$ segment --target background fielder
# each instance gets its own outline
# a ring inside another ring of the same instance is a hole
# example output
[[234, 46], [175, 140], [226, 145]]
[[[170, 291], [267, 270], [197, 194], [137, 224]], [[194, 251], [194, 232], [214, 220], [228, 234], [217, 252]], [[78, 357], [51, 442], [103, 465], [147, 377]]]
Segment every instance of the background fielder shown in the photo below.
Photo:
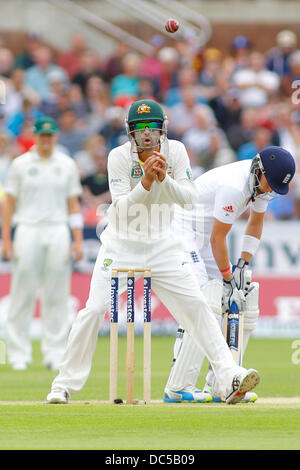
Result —
[[[250, 336], [255, 327], [259, 313], [258, 298], [259, 287], [257, 283], [252, 283], [250, 291], [249, 262], [256, 253], [262, 233], [264, 216], [269, 201], [275, 194], [286, 194], [295, 172], [295, 163], [291, 154], [282, 148], [272, 146], [264, 149], [252, 160], [237, 162], [214, 169], [198, 177], [195, 183], [197, 188], [199, 205], [194, 213], [190, 214], [179, 209], [176, 212], [173, 225], [174, 231], [183, 241], [187, 258], [197, 276], [198, 282], [216, 316], [219, 323], [221, 322], [222, 304], [223, 299], [223, 311], [227, 311], [233, 300], [244, 312], [243, 353], [245, 350]], [[204, 357], [203, 353], [198, 349], [190, 336], [179, 327], [174, 347], [174, 361], [165, 390], [164, 401], [175, 402], [186, 400], [192, 401], [197, 389], [196, 384]], [[243, 241], [241, 256], [232, 275], [226, 238], [233, 224], [247, 209], [251, 209]], [[215, 377], [211, 370], [207, 376], [207, 381], [204, 390], [210, 392]], [[244, 401], [255, 400], [257, 394], [247, 394]], [[215, 389], [214, 400], [219, 402], [220, 396]]]
[[[56, 149], [57, 129], [56, 122], [50, 118], [44, 117], [36, 121], [34, 129], [36, 144], [30, 151], [16, 158], [11, 165], [6, 186], [3, 220], [3, 255], [5, 259], [12, 259], [12, 277], [10, 293], [10, 302], [6, 328], [6, 339], [8, 358], [14, 369], [26, 369], [31, 360], [31, 345], [29, 330], [39, 289], [41, 286], [42, 339], [41, 344], [44, 365], [56, 370], [64, 350], [69, 329], [68, 310], [68, 301], [70, 290], [71, 260], [71, 227], [74, 240], [72, 248], [75, 262], [82, 258], [82, 220], [78, 197], [82, 193], [77, 168], [73, 160]], [[13, 245], [11, 239], [12, 217], [16, 225]]]

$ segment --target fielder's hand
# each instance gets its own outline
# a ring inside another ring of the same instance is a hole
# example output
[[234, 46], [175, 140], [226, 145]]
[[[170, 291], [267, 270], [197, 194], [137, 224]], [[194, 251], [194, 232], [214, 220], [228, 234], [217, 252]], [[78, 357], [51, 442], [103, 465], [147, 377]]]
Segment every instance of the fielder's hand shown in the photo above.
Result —
[[245, 301], [245, 297], [243, 291], [238, 289], [234, 279], [233, 277], [230, 281], [223, 280], [223, 290], [222, 303], [223, 311], [227, 313], [233, 301], [236, 302], [237, 305], [240, 311], [244, 309]]
[[74, 262], [76, 262], [80, 261], [83, 257], [83, 247], [82, 243], [76, 242], [75, 241], [72, 245], [72, 255]]
[[7, 261], [11, 260], [13, 256], [13, 245], [11, 240], [10, 239], [8, 240], [3, 239], [2, 242], [2, 254], [3, 258]]
[[245, 295], [247, 294], [250, 287], [251, 282], [252, 278], [252, 271], [248, 268], [249, 264], [249, 263], [244, 260], [245, 259], [240, 258], [237, 264], [234, 268], [233, 273], [233, 277], [237, 286], [238, 290], [242, 290]]
[[155, 163], [153, 167], [156, 170], [157, 174], [157, 178], [159, 182], [162, 182], [164, 179], [166, 175], [166, 160], [164, 156], [158, 152], [156, 151], [153, 152], [156, 157], [156, 159]]

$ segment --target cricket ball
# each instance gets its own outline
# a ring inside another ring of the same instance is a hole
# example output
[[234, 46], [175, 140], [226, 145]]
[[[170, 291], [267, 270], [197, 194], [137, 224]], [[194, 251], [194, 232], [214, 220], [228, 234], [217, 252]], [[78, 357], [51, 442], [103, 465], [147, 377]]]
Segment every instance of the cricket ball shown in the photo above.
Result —
[[165, 28], [167, 32], [172, 33], [176, 32], [178, 30], [179, 26], [179, 22], [177, 20], [173, 19], [168, 19], [165, 24]]

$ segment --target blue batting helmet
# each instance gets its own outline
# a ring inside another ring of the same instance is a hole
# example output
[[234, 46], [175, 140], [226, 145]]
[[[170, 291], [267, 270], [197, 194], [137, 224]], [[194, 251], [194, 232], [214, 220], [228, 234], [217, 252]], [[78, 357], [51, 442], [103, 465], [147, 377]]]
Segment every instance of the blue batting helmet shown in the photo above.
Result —
[[264, 148], [253, 160], [253, 170], [258, 169], [264, 174], [268, 183], [274, 192], [281, 195], [287, 194], [289, 190], [289, 184], [295, 173], [295, 161], [292, 155], [286, 150], [280, 147], [274, 146], [270, 146]]

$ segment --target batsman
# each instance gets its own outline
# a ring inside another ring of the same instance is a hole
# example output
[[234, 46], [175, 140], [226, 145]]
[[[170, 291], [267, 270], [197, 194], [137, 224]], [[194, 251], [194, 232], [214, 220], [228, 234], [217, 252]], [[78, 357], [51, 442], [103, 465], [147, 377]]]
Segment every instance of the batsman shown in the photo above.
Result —
[[[192, 214], [178, 208], [175, 214], [173, 226], [174, 233], [184, 242], [187, 261], [192, 267], [197, 277], [199, 285], [216, 317], [220, 327], [227, 319], [233, 305], [240, 314], [233, 313], [237, 323], [239, 317], [242, 331], [235, 330], [236, 337], [235, 360], [240, 366], [251, 334], [255, 329], [259, 313], [259, 283], [251, 282], [252, 274], [248, 264], [259, 248], [263, 228], [264, 218], [268, 203], [272, 198], [289, 193], [289, 185], [295, 173], [295, 161], [291, 154], [283, 148], [272, 146], [265, 148], [251, 160], [236, 162], [213, 169], [199, 176], [195, 181], [198, 194], [198, 203]], [[211, 394], [213, 402], [223, 401], [213, 371], [209, 368], [203, 390], [199, 390], [196, 385], [204, 358], [203, 352], [198, 349], [190, 335], [179, 326], [175, 342], [172, 367], [165, 389], [163, 398], [165, 402], [198, 401], [199, 394], [205, 392]], [[236, 220], [248, 210], [249, 214], [245, 232], [243, 236], [240, 256], [234, 269], [231, 265], [227, 243], [227, 236]], [[243, 398], [244, 402], [256, 401], [257, 395], [253, 392], [247, 392]]]

